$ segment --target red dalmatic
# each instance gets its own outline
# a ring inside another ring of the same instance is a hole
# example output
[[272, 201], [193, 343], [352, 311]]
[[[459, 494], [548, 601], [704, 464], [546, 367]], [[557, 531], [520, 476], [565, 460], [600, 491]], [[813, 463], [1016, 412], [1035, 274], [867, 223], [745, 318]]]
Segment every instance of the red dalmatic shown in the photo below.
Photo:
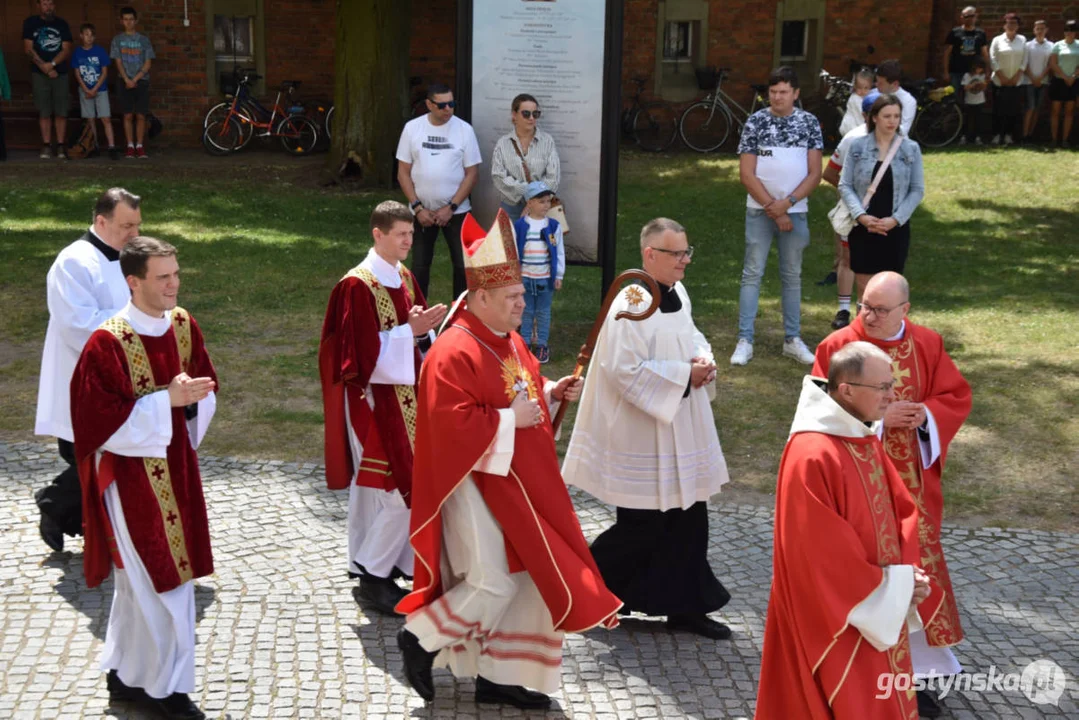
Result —
[[[380, 351], [379, 333], [407, 323], [409, 311], [413, 305], [427, 306], [408, 269], [401, 268], [402, 285], [398, 288], [387, 288], [378, 281], [370, 270], [358, 266], [337, 283], [330, 297], [323, 327], [319, 355], [319, 366], [323, 393], [327, 484], [330, 489], [343, 489], [353, 482], [361, 486], [400, 491], [406, 503], [410, 504], [416, 412], [415, 389], [411, 386], [370, 384]], [[346, 395], [350, 422], [363, 448], [361, 467], [353, 467], [345, 415]], [[417, 376], [421, 360], [419, 350], [414, 350], [414, 359]], [[369, 385], [374, 403], [373, 410], [365, 396]]]
[[[432, 603], [443, 594], [440, 573], [442, 542], [441, 505], [469, 474], [503, 531], [510, 572], [528, 571], [550, 612], [556, 631], [579, 632], [600, 625], [614, 628], [620, 601], [607, 589], [589, 551], [560, 472], [548, 409], [543, 399], [539, 364], [519, 335], [497, 336], [467, 310], [461, 309], [426, 356], [418, 386], [419, 404], [410, 539], [416, 554], [414, 591], [398, 604], [398, 612], [409, 613]], [[535, 427], [516, 430], [510, 471], [506, 478], [472, 470], [496, 437], [500, 408], [508, 408], [522, 383], [532, 398], [539, 400], [546, 421]]]
[[970, 413], [972, 402], [971, 388], [945, 350], [941, 336], [935, 332], [906, 320], [904, 336], [896, 341], [882, 341], [867, 335], [859, 317], [852, 324], [831, 334], [818, 345], [812, 376], [827, 377], [829, 357], [847, 344], [859, 340], [871, 343], [888, 353], [892, 360], [896, 399], [924, 403], [935, 419], [940, 443], [940, 455], [929, 468], [923, 468], [917, 430], [886, 428], [883, 440], [888, 456], [909, 490], [919, 510], [920, 565], [945, 592], [945, 604], [941, 611], [926, 628], [926, 640], [930, 646], [949, 647], [963, 640], [963, 631], [940, 539], [943, 510], [942, 473], [948, 447]]
[[[851, 610], [877, 589], [883, 579], [883, 565], [917, 565], [919, 553], [916, 509], [901, 479], [888, 461], [877, 437], [840, 437], [811, 431], [793, 435], [781, 459], [776, 502], [773, 581], [768, 609], [756, 713], [756, 720], [829, 720], [833, 718], [856, 720], [918, 720], [917, 704], [913, 691], [893, 692], [886, 698], [879, 698], [878, 679], [882, 674], [912, 674], [908, 632], [904, 627], [896, 645], [878, 652], [848, 620]], [[942, 597], [936, 586], [918, 609], [922, 618], [936, 615]]]
[[113, 318], [92, 334], [75, 368], [70, 388], [75, 451], [82, 485], [84, 534], [84, 573], [91, 588], [109, 576], [111, 561], [122, 567], [104, 502], [104, 490], [115, 481], [131, 539], [158, 593], [168, 591], [189, 580], [214, 572], [205, 504], [195, 449], [189, 440], [184, 407], [171, 407], [172, 434], [166, 459], [121, 456], [105, 451], [95, 463], [97, 452], [128, 419], [138, 398], [165, 388], [183, 369], [189, 376], [217, 378], [195, 319], [179, 308], [174, 309], [172, 327], [161, 337], [139, 335], [121, 318]]

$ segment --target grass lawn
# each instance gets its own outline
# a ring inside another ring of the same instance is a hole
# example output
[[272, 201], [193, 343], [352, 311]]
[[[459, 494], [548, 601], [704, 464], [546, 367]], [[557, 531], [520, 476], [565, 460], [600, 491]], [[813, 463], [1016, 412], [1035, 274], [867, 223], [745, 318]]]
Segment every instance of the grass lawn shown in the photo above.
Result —
[[[316, 188], [317, 157], [297, 164], [283, 157], [253, 171], [222, 161], [167, 171], [144, 166], [114, 165], [24, 165], [0, 178], [0, 369], [5, 411], [0, 418], [0, 438], [30, 440], [45, 324], [44, 277], [56, 253], [85, 229], [93, 200], [109, 180], [144, 196], [144, 232], [177, 244], [183, 269], [182, 304], [193, 312], [205, 331], [222, 383], [218, 416], [202, 451], [212, 454], [320, 461], [322, 449], [321, 403], [317, 372], [317, 341], [329, 289], [367, 251], [369, 210], [392, 193], [359, 194]], [[912, 251], [906, 272], [912, 284], [913, 319], [943, 332], [948, 349], [974, 388], [974, 411], [950, 451], [944, 478], [948, 516], [976, 524], [1078, 529], [1079, 501], [1074, 468], [1079, 467], [1079, 263], [1075, 154], [980, 150], [926, 156], [927, 197], [914, 217]], [[644, 221], [661, 214], [685, 223], [697, 252], [686, 277], [698, 324], [713, 344], [720, 369], [715, 415], [737, 496], [768, 501], [805, 369], [780, 355], [782, 333], [774, 250], [762, 289], [754, 361], [742, 369], [726, 364], [735, 341], [739, 277], [742, 265], [744, 200], [734, 156], [653, 156], [625, 153], [621, 160], [618, 269], [638, 266], [637, 235]], [[803, 271], [803, 336], [811, 345], [826, 335], [835, 309], [835, 288], [814, 285], [831, 266], [832, 238], [825, 214], [835, 201], [835, 191], [825, 185], [811, 197], [811, 243]], [[567, 373], [599, 307], [599, 269], [571, 267], [553, 309], [551, 376]], [[437, 253], [431, 299], [449, 302], [450, 274], [444, 245]]]

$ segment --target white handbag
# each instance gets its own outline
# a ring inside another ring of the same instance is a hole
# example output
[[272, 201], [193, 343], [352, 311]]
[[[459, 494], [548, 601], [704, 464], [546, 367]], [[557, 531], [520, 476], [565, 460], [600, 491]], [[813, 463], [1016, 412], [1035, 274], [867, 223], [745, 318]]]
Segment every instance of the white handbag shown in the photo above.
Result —
[[[828, 217], [836, 233], [843, 237], [847, 237], [856, 224], [848, 207], [841, 197], [835, 206], [828, 212]], [[882, 163], [866, 193], [862, 201], [863, 208], [867, 207], [878, 186], [882, 179], [885, 172], [891, 163], [903, 139], [897, 134], [892, 143]]]

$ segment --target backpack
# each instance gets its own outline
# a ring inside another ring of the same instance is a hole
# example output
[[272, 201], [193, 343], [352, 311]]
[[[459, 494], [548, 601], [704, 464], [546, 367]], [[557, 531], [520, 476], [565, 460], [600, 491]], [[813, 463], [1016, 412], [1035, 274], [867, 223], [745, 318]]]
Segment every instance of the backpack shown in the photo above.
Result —
[[88, 157], [90, 153], [96, 149], [96, 144], [92, 125], [93, 119], [84, 123], [82, 131], [75, 143], [68, 148], [68, 156], [73, 159], [82, 159]]

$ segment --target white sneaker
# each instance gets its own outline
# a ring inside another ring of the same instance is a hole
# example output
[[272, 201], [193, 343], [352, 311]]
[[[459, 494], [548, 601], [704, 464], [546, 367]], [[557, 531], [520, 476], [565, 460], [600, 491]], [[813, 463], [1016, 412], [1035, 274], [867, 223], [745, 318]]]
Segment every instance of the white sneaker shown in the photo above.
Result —
[[1004, 137], [1003, 143], [1005, 146], [1009, 146], [1013, 144], [1013, 139], [1011, 135], [1007, 133]]
[[753, 344], [744, 339], [739, 339], [735, 349], [730, 359], [730, 364], [744, 366], [753, 358]]
[[959, 139], [959, 143], [957, 143], [961, 146], [966, 145], [968, 141], [967, 140], [966, 136], [961, 135]]
[[800, 338], [793, 338], [784, 342], [782, 353], [786, 356], [794, 358], [798, 362], [808, 365], [812, 365], [816, 359], [814, 355]]
[[984, 144], [982, 139], [979, 135], [975, 139], [975, 144], [980, 146]]
[[990, 144], [993, 145], [999, 145], [1001, 141], [1001, 136], [999, 135], [995, 135], [991, 140]]

